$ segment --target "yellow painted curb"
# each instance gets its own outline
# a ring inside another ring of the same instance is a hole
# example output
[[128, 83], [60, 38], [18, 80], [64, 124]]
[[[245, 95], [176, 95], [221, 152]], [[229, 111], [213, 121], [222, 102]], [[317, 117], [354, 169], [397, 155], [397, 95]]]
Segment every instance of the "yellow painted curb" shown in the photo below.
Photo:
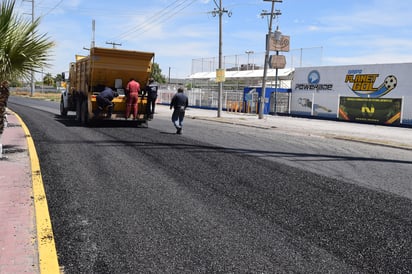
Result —
[[40, 273], [44, 274], [48, 273], [55, 274], [53, 273], [59, 274], [60, 272], [52, 227], [49, 213], [48, 206], [43, 183], [41, 173], [39, 161], [32, 137], [27, 127], [21, 118], [15, 113], [14, 114], [20, 122], [25, 133], [26, 137], [31, 165], [32, 182], [35, 211], [37, 234], [37, 242], [39, 254], [39, 265]]

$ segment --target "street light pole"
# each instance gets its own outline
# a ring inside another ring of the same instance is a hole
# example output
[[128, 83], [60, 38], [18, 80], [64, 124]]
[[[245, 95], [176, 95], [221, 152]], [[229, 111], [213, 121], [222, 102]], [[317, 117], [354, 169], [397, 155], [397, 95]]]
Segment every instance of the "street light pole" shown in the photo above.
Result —
[[[279, 2], [280, 3], [284, 1], [280, 0], [263, 0], [266, 2], [272, 2], [270, 17], [269, 21], [268, 34], [266, 38], [266, 48], [264, 66], [263, 78], [262, 83], [262, 87], [260, 99], [259, 110], [259, 119], [263, 119], [264, 110], [265, 102], [266, 84], [267, 80], [267, 74], [269, 58], [269, 44], [272, 31], [272, 25], [273, 19], [275, 12], [275, 2]], [[268, 15], [263, 13], [262, 15]]]
[[[248, 72], [250, 70], [252, 66], [250, 66], [250, 54], [254, 54], [254, 51], [252, 50], [246, 50], [245, 52], [247, 55], [247, 68]], [[245, 82], [249, 85], [247, 86], [250, 86], [252, 81], [249, 78], [248, 81]]]
[[246, 50], [245, 53], [246, 53], [248, 57], [247, 62], [248, 60], [247, 66], [247, 70], [249, 70], [250, 60], [250, 54], [254, 54], [254, 51], [252, 50]]

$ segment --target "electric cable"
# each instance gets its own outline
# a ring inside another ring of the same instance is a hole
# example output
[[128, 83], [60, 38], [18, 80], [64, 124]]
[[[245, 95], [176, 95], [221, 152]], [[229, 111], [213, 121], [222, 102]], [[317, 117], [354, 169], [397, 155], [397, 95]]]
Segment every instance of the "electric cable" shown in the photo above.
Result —
[[[158, 18], [153, 21], [148, 21], [138, 26], [134, 26], [128, 30], [117, 36], [112, 39], [119, 40], [125, 39], [131, 35], [141, 34], [147, 32], [152, 28], [150, 26], [154, 24], [160, 24], [170, 19], [197, 1], [198, 0], [176, 0], [158, 12], [156, 12], [149, 18]], [[170, 12], [174, 10], [174, 12]], [[177, 10], [175, 9], [180, 8]]]

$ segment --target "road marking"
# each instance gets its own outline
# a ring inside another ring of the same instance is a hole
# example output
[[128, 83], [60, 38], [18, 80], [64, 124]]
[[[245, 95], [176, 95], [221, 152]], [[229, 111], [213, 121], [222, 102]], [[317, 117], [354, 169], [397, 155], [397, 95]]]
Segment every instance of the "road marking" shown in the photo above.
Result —
[[31, 173], [35, 210], [37, 237], [37, 241], [39, 256], [39, 265], [40, 273], [60, 273], [57, 254], [51, 222], [48, 207], [46, 196], [42, 179], [39, 161], [32, 137], [27, 127], [21, 118], [15, 113], [16, 117], [20, 122], [25, 133], [28, 146], [31, 168]]

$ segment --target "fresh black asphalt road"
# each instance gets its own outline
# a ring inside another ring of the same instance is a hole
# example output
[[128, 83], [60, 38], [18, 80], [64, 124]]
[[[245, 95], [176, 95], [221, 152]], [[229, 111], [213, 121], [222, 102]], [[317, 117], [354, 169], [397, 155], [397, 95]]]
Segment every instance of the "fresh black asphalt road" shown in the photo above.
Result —
[[20, 115], [29, 128], [35, 143], [40, 162], [60, 263], [66, 273], [412, 273], [412, 199], [401, 189], [411, 183], [412, 165], [412, 152], [342, 141], [279, 134], [274, 130], [261, 130], [192, 119], [186, 119], [183, 136], [176, 135], [168, 117], [156, 117], [147, 128], [137, 128], [128, 124], [108, 124], [92, 127], [82, 127], [70, 115], [66, 120], [57, 115], [58, 104], [11, 97], [9, 107]]

